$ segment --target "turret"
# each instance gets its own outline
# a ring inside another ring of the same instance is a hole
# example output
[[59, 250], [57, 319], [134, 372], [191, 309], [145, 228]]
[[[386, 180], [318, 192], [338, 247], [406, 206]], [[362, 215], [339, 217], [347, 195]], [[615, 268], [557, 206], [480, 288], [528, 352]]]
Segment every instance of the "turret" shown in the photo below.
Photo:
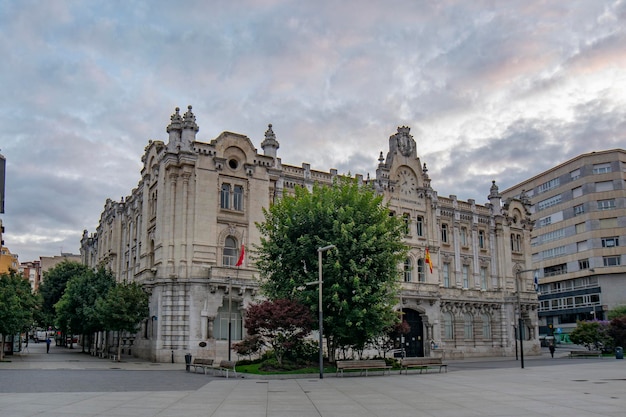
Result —
[[272, 124], [269, 124], [266, 132], [265, 133], [265, 140], [261, 144], [265, 156], [269, 156], [275, 159], [277, 156], [277, 150], [279, 147], [279, 143], [276, 139], [275, 134], [272, 129]]

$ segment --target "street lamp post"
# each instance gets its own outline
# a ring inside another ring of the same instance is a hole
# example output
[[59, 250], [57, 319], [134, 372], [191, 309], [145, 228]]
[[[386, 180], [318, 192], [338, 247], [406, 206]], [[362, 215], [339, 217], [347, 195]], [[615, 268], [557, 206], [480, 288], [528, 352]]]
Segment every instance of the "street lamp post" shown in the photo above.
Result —
[[516, 281], [517, 305], [519, 314], [518, 325], [519, 342], [520, 350], [521, 367], [523, 370], [524, 366], [523, 340], [524, 327], [523, 318], [522, 319], [521, 300], [520, 287], [519, 283], [520, 279], [522, 273], [526, 272], [535, 271], [535, 269], [528, 269], [524, 270], [516, 270]]
[[318, 286], [319, 296], [318, 294], [319, 302], [318, 306], [319, 328], [319, 378], [323, 380], [323, 326], [322, 293], [323, 280], [322, 261], [322, 254], [327, 251], [337, 247], [334, 245], [327, 245], [327, 246], [318, 248]]

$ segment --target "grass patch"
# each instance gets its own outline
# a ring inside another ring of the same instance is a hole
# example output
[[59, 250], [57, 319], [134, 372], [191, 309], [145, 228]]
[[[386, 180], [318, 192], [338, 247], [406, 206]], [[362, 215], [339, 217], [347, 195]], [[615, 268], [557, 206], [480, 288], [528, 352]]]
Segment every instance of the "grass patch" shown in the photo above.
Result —
[[[265, 371], [260, 369], [263, 365], [263, 363], [249, 363], [251, 364], [237, 365], [236, 368], [237, 372], [252, 374], [263, 375], [278, 375], [301, 374], [315, 374], [319, 373], [319, 367], [307, 367], [295, 369], [285, 370], [279, 370]], [[337, 368], [333, 367], [325, 367], [324, 370], [325, 373], [335, 373]]]

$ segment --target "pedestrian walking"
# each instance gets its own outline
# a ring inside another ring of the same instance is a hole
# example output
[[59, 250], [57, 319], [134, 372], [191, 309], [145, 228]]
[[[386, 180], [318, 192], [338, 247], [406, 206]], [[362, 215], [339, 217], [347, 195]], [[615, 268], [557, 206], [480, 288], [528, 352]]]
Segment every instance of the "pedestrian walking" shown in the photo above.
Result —
[[554, 343], [550, 343], [549, 346], [549, 350], [552, 358], [554, 358], [555, 348], [555, 347]]
[[49, 336], [46, 339], [46, 353], [49, 353], [51, 342], [51, 340]]

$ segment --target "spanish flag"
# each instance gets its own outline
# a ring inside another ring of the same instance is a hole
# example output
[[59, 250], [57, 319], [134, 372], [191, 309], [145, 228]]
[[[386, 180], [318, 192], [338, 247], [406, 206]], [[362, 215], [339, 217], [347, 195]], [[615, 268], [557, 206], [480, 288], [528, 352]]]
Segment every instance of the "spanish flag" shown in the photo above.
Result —
[[433, 271], [433, 266], [429, 251], [429, 250], [427, 247], [425, 250], [425, 263], [429, 264], [430, 270], [431, 275]]
[[238, 267], [242, 265], [244, 260], [245, 254], [245, 249], [243, 244], [242, 243], [240, 254], [237, 262], [235, 266]]

